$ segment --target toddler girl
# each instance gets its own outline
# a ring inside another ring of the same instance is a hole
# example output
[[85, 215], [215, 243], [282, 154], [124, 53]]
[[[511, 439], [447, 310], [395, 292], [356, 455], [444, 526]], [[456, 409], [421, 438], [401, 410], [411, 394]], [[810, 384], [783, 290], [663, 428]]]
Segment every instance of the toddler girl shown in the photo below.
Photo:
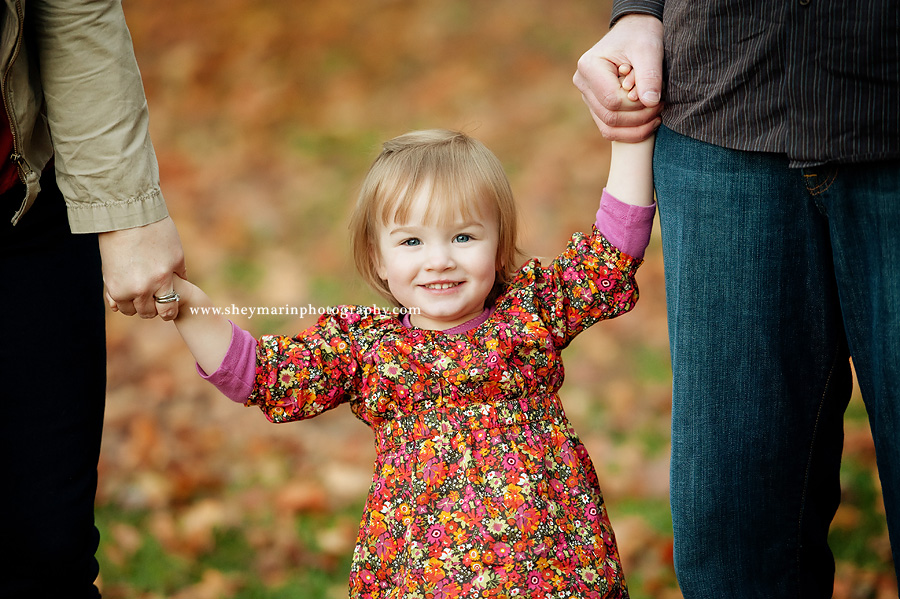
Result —
[[221, 317], [193, 314], [189, 307], [212, 305], [200, 290], [186, 281], [176, 282], [181, 304], [176, 323], [205, 377], [236, 402], [258, 406], [272, 423], [305, 419], [344, 403], [374, 431], [377, 457], [352, 562], [349, 596], [363, 599], [483, 597], [576, 598], [628, 597], [620, 560], [593, 465], [565, 415], [557, 393], [564, 377], [560, 353], [578, 333], [597, 321], [627, 312], [638, 299], [634, 276], [649, 236], [653, 214], [650, 162], [652, 143], [615, 146], [612, 174], [591, 234], [575, 233], [563, 254], [546, 265], [535, 259], [516, 264], [516, 207], [499, 161], [482, 144], [461, 133], [435, 130], [410, 133], [388, 141], [364, 181], [351, 226], [355, 260], [364, 278], [408, 315], [342, 305], [296, 336], [264, 336], [258, 341]]

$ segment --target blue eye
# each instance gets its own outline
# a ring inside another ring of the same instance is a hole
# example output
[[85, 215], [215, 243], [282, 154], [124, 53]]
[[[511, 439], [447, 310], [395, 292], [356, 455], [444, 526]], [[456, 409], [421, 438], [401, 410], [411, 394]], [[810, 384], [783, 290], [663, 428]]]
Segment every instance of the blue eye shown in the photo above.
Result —
[[421, 241], [417, 238], [412, 238], [404, 240], [401, 244], [401, 245], [408, 246], [417, 246], [421, 244]]
[[458, 234], [453, 240], [459, 243], [463, 243], [467, 242], [471, 240], [471, 236], [467, 234]]

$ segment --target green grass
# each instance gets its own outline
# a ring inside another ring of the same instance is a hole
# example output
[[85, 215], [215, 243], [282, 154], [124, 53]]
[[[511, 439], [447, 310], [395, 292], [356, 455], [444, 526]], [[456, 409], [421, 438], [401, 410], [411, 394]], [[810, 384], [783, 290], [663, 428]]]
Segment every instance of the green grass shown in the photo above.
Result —
[[633, 351], [630, 363], [634, 365], [635, 371], [635, 380], [647, 383], [670, 383], [672, 379], [672, 372], [669, 352], [667, 347], [665, 350], [658, 350], [645, 345], [638, 345]]
[[852, 509], [858, 519], [850, 526], [832, 526], [829, 536], [829, 543], [837, 560], [850, 562], [857, 566], [865, 568], [884, 567], [884, 561], [873, 545], [873, 540], [883, 538], [887, 533], [885, 517], [880, 507], [880, 490], [876, 487], [875, 474], [870, 466], [865, 465], [852, 458], [844, 458], [841, 468], [842, 490], [842, 504]]
[[671, 536], [673, 527], [671, 514], [668, 500], [660, 499], [647, 499], [629, 498], [617, 502], [614, 507], [614, 513], [610, 515], [615, 529], [615, 519], [623, 516], [632, 515], [640, 516], [651, 528], [655, 533], [665, 536]]
[[[96, 524], [101, 533], [101, 545], [98, 553], [104, 594], [112, 599], [124, 599], [171, 596], [201, 581], [209, 570], [221, 572], [225, 577], [236, 581], [234, 593], [226, 596], [236, 599], [271, 599], [305, 597], [326, 598], [335, 595], [338, 589], [345, 595], [351, 559], [350, 550], [343, 556], [324, 556], [316, 540], [316, 533], [339, 520], [358, 517], [359, 506], [333, 514], [299, 514], [295, 520], [300, 550], [297, 556], [285, 556], [284, 571], [276, 573], [277, 582], [266, 582], [256, 567], [257, 552], [248, 540], [245, 530], [238, 528], [216, 529], [212, 546], [196, 555], [177, 555], [166, 550], [148, 530], [152, 512], [123, 510], [114, 506], [100, 506], [96, 511]], [[126, 524], [140, 531], [141, 541], [138, 549], [123, 559], [124, 554], [116, 549], [113, 528], [118, 523]], [[268, 523], [267, 530], [274, 530], [276, 524]]]

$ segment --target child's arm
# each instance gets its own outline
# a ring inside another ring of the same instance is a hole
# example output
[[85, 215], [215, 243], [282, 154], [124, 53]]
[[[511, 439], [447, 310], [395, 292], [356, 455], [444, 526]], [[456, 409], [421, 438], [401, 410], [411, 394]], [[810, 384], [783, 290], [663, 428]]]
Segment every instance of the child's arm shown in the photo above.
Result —
[[210, 310], [203, 314], [203, 308], [213, 308], [212, 302], [202, 290], [187, 280], [175, 277], [174, 291], [180, 296], [178, 317], [174, 321], [178, 330], [201, 369], [207, 373], [214, 373], [221, 365], [231, 343], [232, 335], [232, 324], [226, 319]]
[[[640, 206], [649, 206], [653, 204], [654, 191], [653, 184], [652, 161], [655, 135], [651, 135], [647, 140], [633, 143], [611, 141], [612, 151], [609, 176], [606, 188], [609, 193], [622, 202]], [[619, 69], [622, 85], [621, 93], [623, 104], [640, 104], [634, 85], [634, 74], [629, 65], [621, 65]]]
[[644, 141], [633, 143], [611, 141], [612, 150], [609, 175], [606, 188], [609, 193], [622, 202], [639, 206], [651, 206], [654, 201], [654, 193], [652, 167], [652, 159], [654, 147], [654, 135]]

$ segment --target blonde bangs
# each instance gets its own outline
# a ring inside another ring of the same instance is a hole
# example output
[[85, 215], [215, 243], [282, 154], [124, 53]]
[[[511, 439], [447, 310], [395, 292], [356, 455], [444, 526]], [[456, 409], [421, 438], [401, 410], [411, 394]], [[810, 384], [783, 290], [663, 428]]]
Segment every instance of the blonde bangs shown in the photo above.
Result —
[[372, 217], [379, 226], [387, 226], [392, 223], [403, 225], [408, 224], [410, 212], [418, 196], [424, 192], [429, 199], [425, 215], [425, 224], [442, 226], [458, 220], [477, 221], [489, 215], [494, 208], [493, 191], [483, 182], [473, 180], [470, 173], [457, 165], [439, 161], [429, 165], [426, 160], [412, 173], [403, 169], [390, 179], [392, 184], [379, 186], [372, 203]]

